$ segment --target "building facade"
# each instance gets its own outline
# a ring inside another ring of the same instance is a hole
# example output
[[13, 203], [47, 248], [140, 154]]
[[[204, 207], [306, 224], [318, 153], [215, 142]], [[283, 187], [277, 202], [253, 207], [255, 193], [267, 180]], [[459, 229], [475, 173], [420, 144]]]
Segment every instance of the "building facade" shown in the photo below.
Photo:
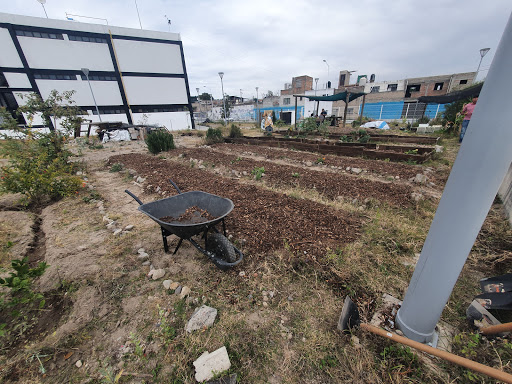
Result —
[[[119, 121], [131, 124], [144, 122], [164, 126], [170, 130], [194, 128], [191, 100], [182, 43], [179, 34], [144, 30], [23, 16], [0, 13], [0, 92], [0, 105], [6, 107], [11, 112], [24, 103], [21, 95], [35, 92], [45, 99], [53, 89], [59, 92], [74, 91], [73, 99], [82, 110], [87, 111], [86, 120], [99, 121], [93, 98], [93, 94], [103, 121]], [[92, 93], [82, 68], [88, 69]], [[35, 126], [42, 123], [34, 121]]]

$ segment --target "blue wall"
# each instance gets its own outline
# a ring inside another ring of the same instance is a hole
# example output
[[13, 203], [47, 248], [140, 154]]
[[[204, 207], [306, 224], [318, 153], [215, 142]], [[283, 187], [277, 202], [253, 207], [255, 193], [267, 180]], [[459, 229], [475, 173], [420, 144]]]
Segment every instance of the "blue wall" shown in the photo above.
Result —
[[426, 116], [432, 119], [436, 117], [436, 112], [439, 105], [438, 116], [440, 116], [445, 110], [445, 105], [443, 104], [428, 104], [425, 111], [425, 116]]
[[[404, 103], [402, 100], [397, 102], [391, 102], [369, 103], [365, 104], [363, 115], [369, 117], [373, 119], [390, 120], [397, 120], [401, 119]], [[380, 113], [382, 108], [382, 114]]]

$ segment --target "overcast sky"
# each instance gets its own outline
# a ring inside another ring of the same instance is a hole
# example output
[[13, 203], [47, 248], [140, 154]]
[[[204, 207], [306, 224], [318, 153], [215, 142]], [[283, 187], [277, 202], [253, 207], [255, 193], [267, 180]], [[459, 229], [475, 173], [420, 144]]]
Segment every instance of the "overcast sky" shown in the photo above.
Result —
[[[496, 48], [512, 9], [511, 0], [395, 0], [391, 1], [363, 0], [350, 1], [332, 0], [315, 1], [295, 0], [261, 0], [257, 1], [209, 0], [137, 0], [143, 29], [169, 31], [166, 16], [171, 20], [170, 32], [181, 33], [192, 96], [196, 94], [196, 88], [213, 94], [217, 98], [221, 97], [220, 71], [224, 72], [224, 91], [232, 95], [240, 95], [240, 88], [244, 97], [256, 96], [255, 87], [259, 87], [259, 96], [270, 90], [277, 93], [294, 76], [307, 75], [320, 78], [319, 87], [329, 79], [336, 85], [339, 71], [344, 69], [357, 71], [354, 75], [375, 73], [377, 81], [391, 80], [476, 70], [480, 59], [479, 48], [492, 48], [483, 60], [479, 78], [483, 78], [494, 56]], [[46, 0], [45, 8], [50, 18], [65, 19], [65, 12], [108, 19], [110, 25], [140, 28], [134, 0]], [[0, 12], [45, 17], [41, 4], [36, 0], [1, 0]], [[76, 18], [87, 23], [92, 20]]]

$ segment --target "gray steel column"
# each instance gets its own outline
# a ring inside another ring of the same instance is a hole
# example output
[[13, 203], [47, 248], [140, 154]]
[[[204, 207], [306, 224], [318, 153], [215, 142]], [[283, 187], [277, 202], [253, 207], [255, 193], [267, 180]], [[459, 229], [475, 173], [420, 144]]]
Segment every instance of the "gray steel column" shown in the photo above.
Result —
[[512, 77], [509, 72], [512, 67], [512, 14], [505, 29], [467, 131], [450, 175], [406, 294], [401, 309], [397, 312], [396, 323], [406, 337], [421, 342], [430, 342], [434, 334], [434, 330], [496, 195], [512, 161], [512, 130], [509, 123], [502, 113], [512, 106]]

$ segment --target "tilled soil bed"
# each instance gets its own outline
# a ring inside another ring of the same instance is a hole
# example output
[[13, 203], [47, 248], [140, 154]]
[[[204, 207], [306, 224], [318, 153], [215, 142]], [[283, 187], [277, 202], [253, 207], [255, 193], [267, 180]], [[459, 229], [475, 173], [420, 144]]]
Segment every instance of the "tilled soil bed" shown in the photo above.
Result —
[[312, 201], [294, 198], [251, 185], [245, 185], [234, 180], [178, 163], [148, 155], [134, 154], [112, 156], [109, 160], [110, 164], [123, 163], [125, 167], [135, 170], [140, 176], [146, 178], [145, 187], [151, 193], [158, 185], [166, 197], [177, 193], [167, 179], [171, 178], [183, 192], [197, 190], [203, 191], [231, 199], [236, 206], [227, 218], [227, 228], [234, 237], [244, 243], [244, 252], [249, 251], [254, 261], [256, 255], [263, 256], [267, 253], [286, 247], [305, 258], [311, 257], [317, 260], [325, 255], [328, 250], [353, 241], [358, 237], [362, 220], [349, 213], [340, 211]]
[[178, 152], [189, 158], [200, 159], [209, 164], [220, 165], [239, 172], [245, 172], [248, 177], [252, 177], [251, 173], [254, 169], [263, 167], [265, 175], [263, 179], [267, 185], [275, 187], [299, 187], [303, 189], [313, 189], [322, 195], [333, 200], [342, 197], [347, 200], [356, 199], [361, 202], [368, 198], [388, 203], [391, 205], [404, 207], [411, 204], [411, 196], [413, 189], [408, 185], [370, 180], [357, 175], [347, 175], [329, 171], [313, 170], [302, 167], [283, 165], [265, 161], [258, 161], [250, 158], [224, 154], [207, 148], [182, 149]]
[[[269, 160], [276, 160], [285, 159], [300, 163], [310, 162], [315, 163], [321, 160], [329, 167], [334, 166], [344, 169], [348, 167], [360, 168], [366, 170], [373, 175], [387, 177], [397, 177], [407, 180], [422, 172], [424, 167], [403, 163], [394, 163], [381, 160], [372, 160], [359, 158], [343, 157], [332, 155], [312, 154], [307, 152], [297, 151], [281, 148], [273, 148], [244, 144], [215, 144], [211, 148], [227, 153], [237, 154], [244, 153], [248, 153], [264, 157]], [[445, 181], [445, 177], [431, 173], [428, 178], [435, 183]]]

